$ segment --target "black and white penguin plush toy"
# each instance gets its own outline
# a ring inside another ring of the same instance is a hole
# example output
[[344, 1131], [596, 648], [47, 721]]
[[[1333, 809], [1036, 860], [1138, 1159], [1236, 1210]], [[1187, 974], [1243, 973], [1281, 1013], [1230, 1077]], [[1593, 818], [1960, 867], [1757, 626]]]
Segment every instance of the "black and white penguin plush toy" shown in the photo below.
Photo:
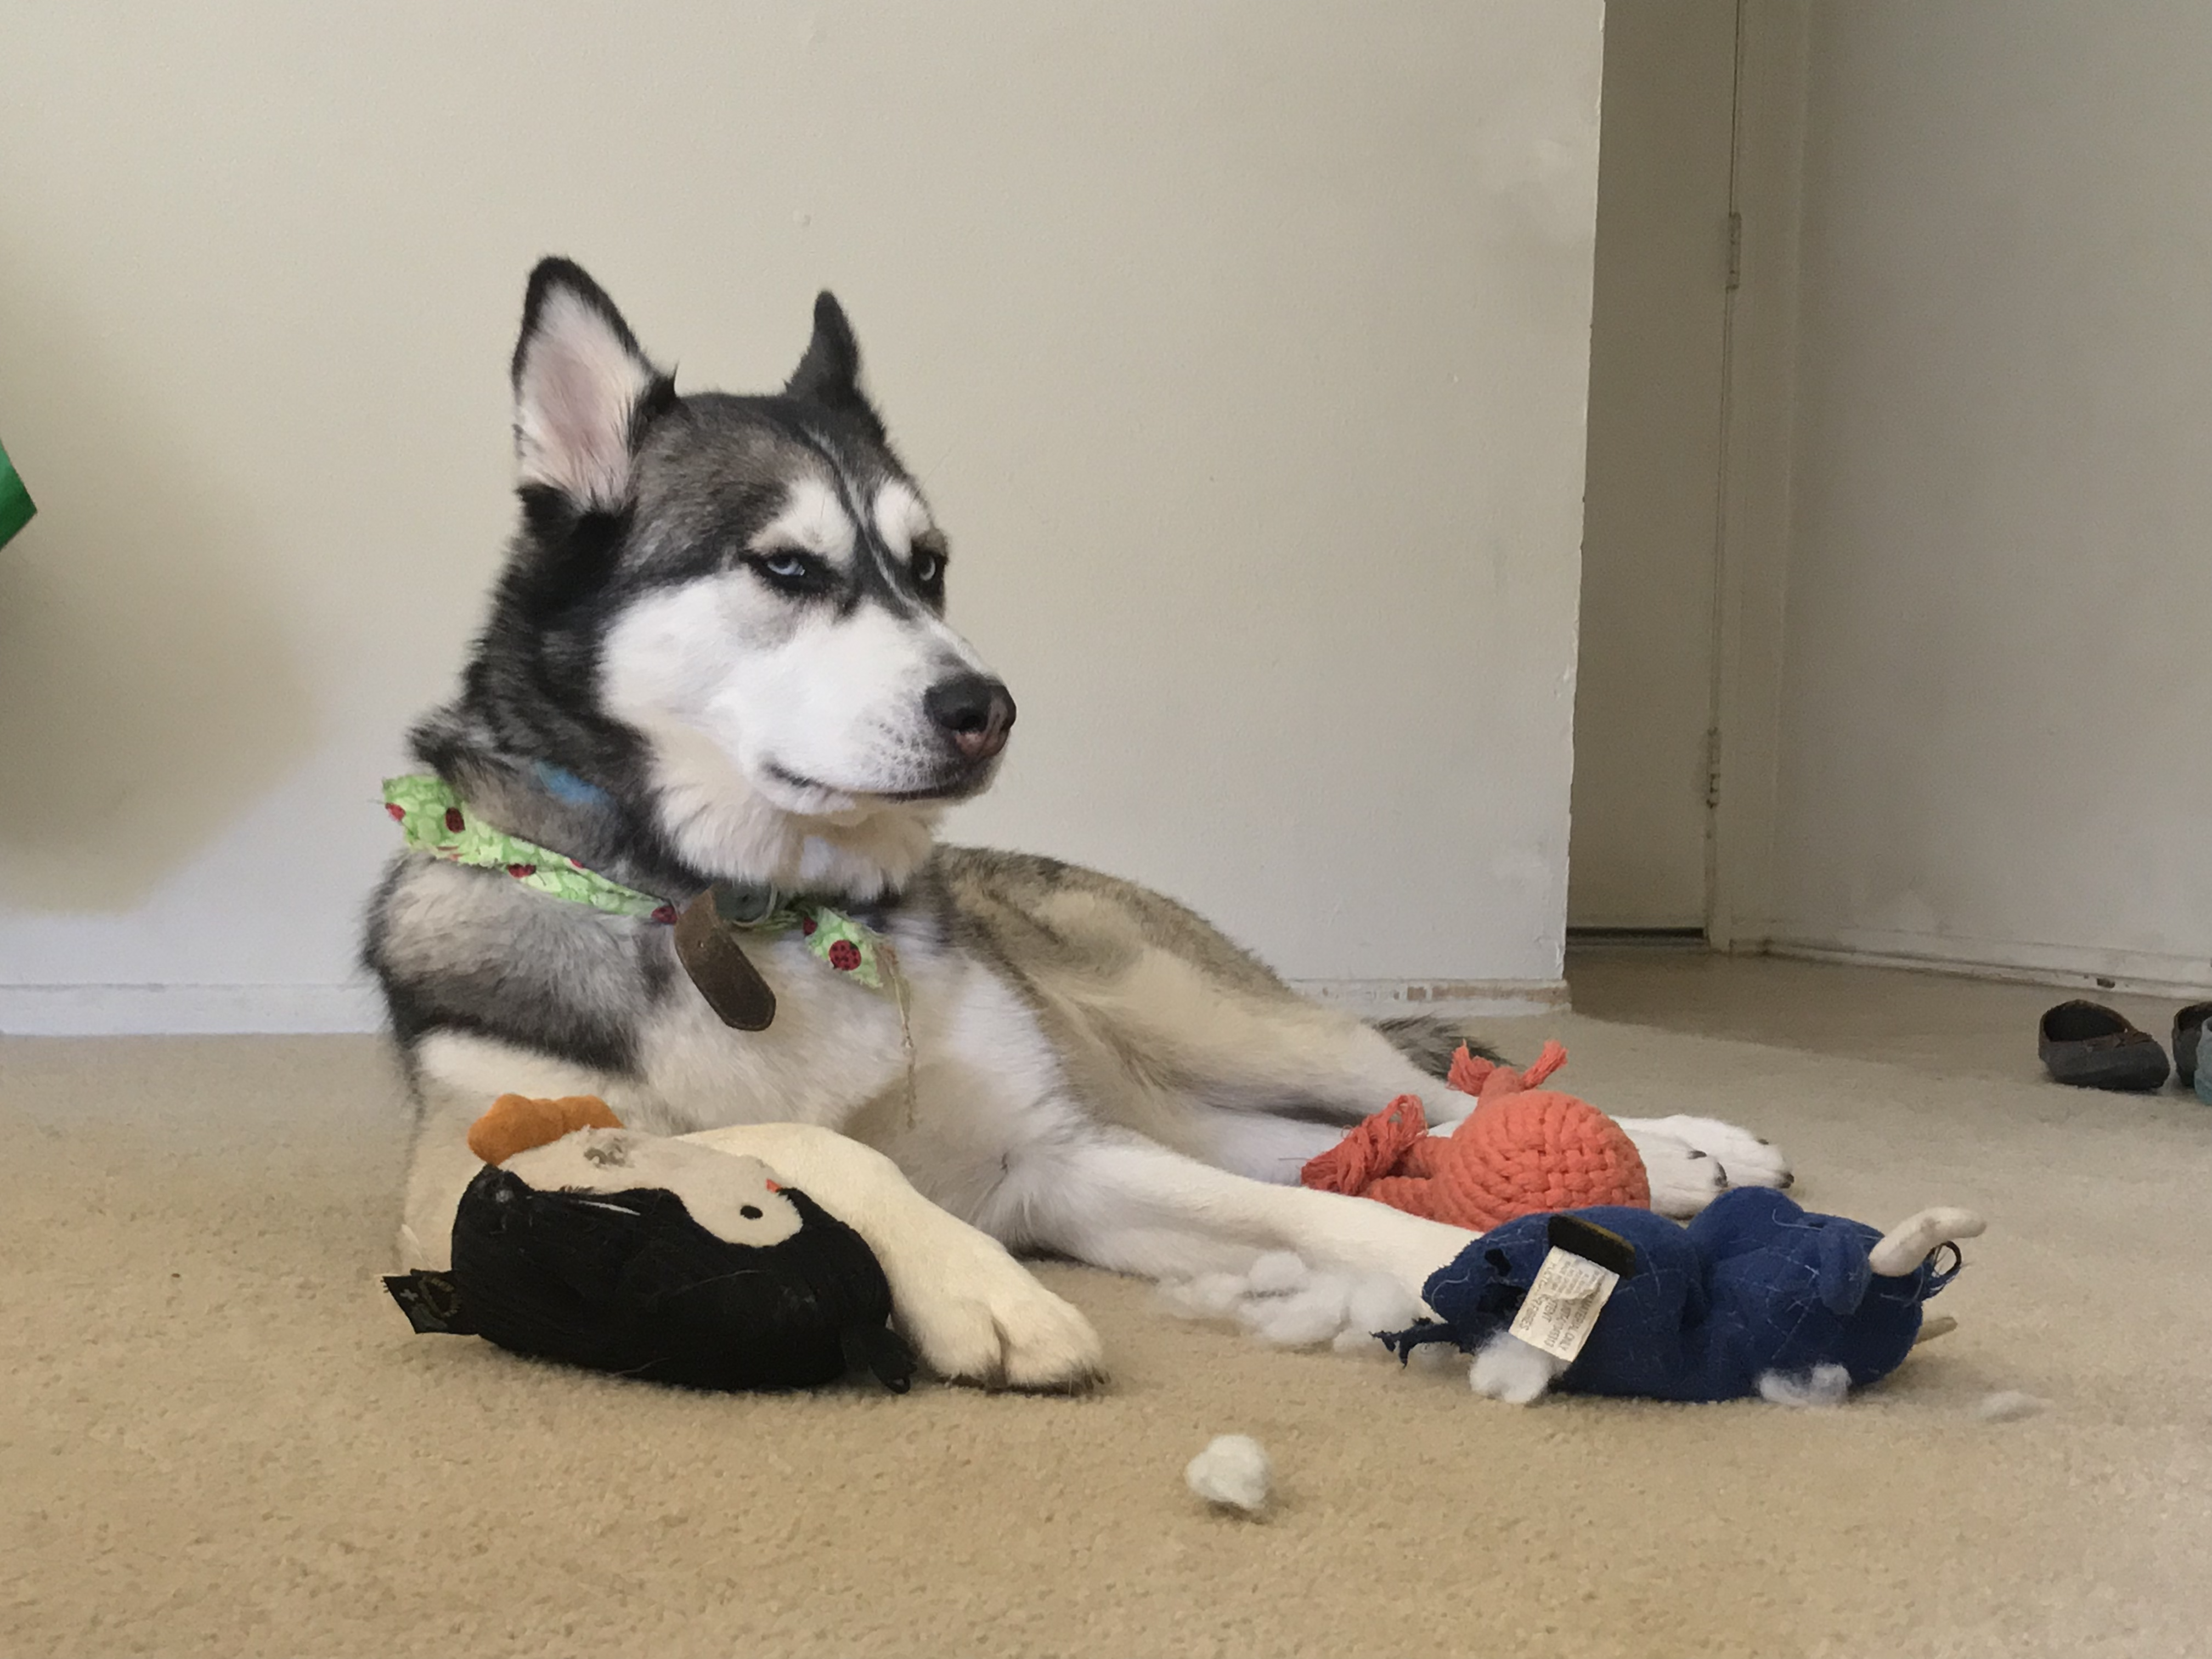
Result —
[[776, 1389], [817, 1386], [865, 1370], [893, 1392], [906, 1392], [916, 1364], [911, 1349], [889, 1326], [891, 1291], [866, 1242], [755, 1159], [623, 1127], [605, 1104], [588, 1096], [550, 1102], [507, 1095], [471, 1130], [470, 1146], [486, 1162], [461, 1199], [454, 1223], [450, 1272], [398, 1274], [384, 1281], [417, 1331], [478, 1334], [509, 1351], [638, 1378], [715, 1390]]

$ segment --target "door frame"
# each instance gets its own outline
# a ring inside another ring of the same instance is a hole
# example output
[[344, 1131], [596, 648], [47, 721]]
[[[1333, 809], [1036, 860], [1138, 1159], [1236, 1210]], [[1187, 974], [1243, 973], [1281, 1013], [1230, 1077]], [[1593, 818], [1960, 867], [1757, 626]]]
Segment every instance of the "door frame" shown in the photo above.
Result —
[[1704, 946], [1715, 903], [1714, 820], [1723, 502], [1740, 67], [1745, 0], [1678, 9], [1677, 0], [1613, 0], [1607, 14], [1583, 540], [1567, 936], [1575, 944], [1626, 943]]
[[1712, 950], [1754, 953], [1765, 948], [1772, 927], [1773, 860], [1789, 547], [1791, 541], [1797, 278], [1810, 20], [1810, 0], [1739, 0], [1731, 180], [1732, 278], [1724, 313], [1722, 469], [1714, 613], [1713, 775], [1709, 809], [1706, 940]]

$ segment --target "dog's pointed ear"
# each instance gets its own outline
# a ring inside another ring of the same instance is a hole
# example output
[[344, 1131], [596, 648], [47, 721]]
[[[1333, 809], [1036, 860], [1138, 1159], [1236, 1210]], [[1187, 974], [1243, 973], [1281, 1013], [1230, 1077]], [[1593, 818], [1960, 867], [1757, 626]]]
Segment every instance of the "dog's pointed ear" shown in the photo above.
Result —
[[604, 291], [580, 267], [566, 258], [549, 258], [538, 264], [529, 279], [521, 330], [512, 363], [515, 435], [521, 486], [555, 489], [580, 512], [618, 510], [629, 500], [636, 441], [649, 415], [673, 399], [672, 383], [646, 358], [628, 325]]
[[785, 386], [785, 396], [834, 408], [872, 412], [860, 386], [860, 360], [857, 339], [843, 309], [833, 294], [824, 289], [817, 295], [813, 313], [813, 332], [806, 351]]

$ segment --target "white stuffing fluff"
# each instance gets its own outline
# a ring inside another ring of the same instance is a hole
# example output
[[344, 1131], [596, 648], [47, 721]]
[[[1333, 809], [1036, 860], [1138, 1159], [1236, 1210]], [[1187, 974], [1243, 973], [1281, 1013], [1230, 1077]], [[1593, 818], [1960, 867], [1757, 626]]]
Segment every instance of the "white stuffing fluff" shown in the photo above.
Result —
[[1267, 1453], [1255, 1439], [1244, 1435], [1218, 1435], [1186, 1466], [1186, 1481], [1193, 1493], [1212, 1505], [1255, 1516], [1264, 1509], [1271, 1492], [1272, 1466]]
[[1555, 1376], [1566, 1369], [1565, 1363], [1506, 1331], [1496, 1334], [1479, 1350], [1469, 1370], [1469, 1386], [1476, 1394], [1514, 1405], [1530, 1405], [1545, 1395]]
[[1771, 1403], [1795, 1407], [1826, 1408], [1842, 1405], [1850, 1389], [1850, 1373], [1844, 1366], [1832, 1364], [1814, 1366], [1808, 1373], [1793, 1375], [1772, 1370], [1763, 1373], [1757, 1381], [1761, 1397]]
[[1972, 1413], [1978, 1420], [1990, 1423], [2009, 1422], [2037, 1415], [2048, 1408], [2049, 1402], [2042, 1398], [2020, 1391], [2006, 1390], [1991, 1393], [1978, 1402]]
[[1348, 1327], [1364, 1334], [1407, 1328], [1426, 1311], [1419, 1299], [1389, 1275], [1376, 1273], [1355, 1280], [1347, 1300]]
[[1249, 1285], [1243, 1277], [1225, 1273], [1213, 1273], [1180, 1283], [1163, 1285], [1160, 1293], [1170, 1310], [1183, 1317], [1194, 1319], [1224, 1318], [1232, 1317], [1238, 1304], [1249, 1296]]
[[[1259, 1257], [1247, 1275], [1215, 1273], [1161, 1285], [1160, 1298], [1170, 1312], [1188, 1319], [1232, 1321], [1273, 1346], [1293, 1348], [1328, 1347], [1338, 1352], [1390, 1358], [1373, 1334], [1408, 1328], [1425, 1313], [1419, 1300], [1387, 1274], [1314, 1271], [1292, 1252], [1271, 1252]], [[1424, 1358], [1437, 1345], [1415, 1351]]]
[[1358, 1358], [1371, 1358], [1395, 1362], [1395, 1357], [1366, 1329], [1348, 1324], [1333, 1338], [1328, 1346], [1333, 1352]]
[[1237, 1318], [1246, 1328], [1273, 1346], [1301, 1348], [1329, 1344], [1346, 1327], [1347, 1307], [1346, 1282], [1328, 1275], [1284, 1297], [1255, 1297], [1237, 1310]]

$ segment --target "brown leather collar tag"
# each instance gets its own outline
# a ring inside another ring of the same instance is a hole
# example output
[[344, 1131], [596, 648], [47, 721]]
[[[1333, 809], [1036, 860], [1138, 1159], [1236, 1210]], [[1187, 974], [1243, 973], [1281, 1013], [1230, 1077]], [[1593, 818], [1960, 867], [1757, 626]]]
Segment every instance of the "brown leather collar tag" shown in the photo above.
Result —
[[674, 945], [680, 961], [706, 1001], [726, 1024], [744, 1031], [763, 1031], [771, 1024], [777, 1009], [775, 994], [738, 943], [733, 930], [717, 917], [714, 888], [702, 892], [685, 906], [674, 928]]

